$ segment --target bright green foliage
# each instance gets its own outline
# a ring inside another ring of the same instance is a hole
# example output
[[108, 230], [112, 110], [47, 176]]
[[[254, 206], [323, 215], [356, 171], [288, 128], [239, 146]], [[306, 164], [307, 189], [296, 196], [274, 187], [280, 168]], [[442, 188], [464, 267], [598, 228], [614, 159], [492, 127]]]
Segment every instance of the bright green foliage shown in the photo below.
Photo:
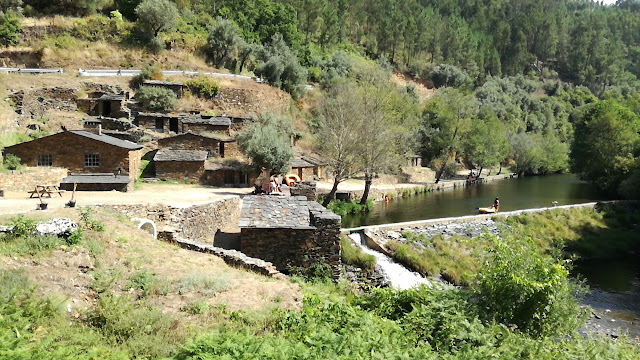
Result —
[[22, 25], [21, 20], [13, 10], [10, 10], [5, 13], [0, 11], [0, 45], [5, 46], [13, 45], [17, 44], [19, 39], [19, 35], [22, 29]]
[[341, 238], [341, 255], [343, 263], [356, 266], [365, 270], [369, 271], [373, 271], [376, 265], [376, 260], [375, 256], [368, 254], [364, 253], [361, 249], [352, 243], [344, 234]]
[[359, 202], [355, 202], [339, 200], [334, 200], [330, 201], [326, 207], [333, 212], [338, 215], [355, 214], [355, 213], [366, 212], [370, 211], [373, 207], [373, 201], [370, 199], [368, 199], [366, 204], [360, 204]]
[[271, 114], [261, 114], [254, 123], [246, 127], [237, 136], [238, 144], [241, 151], [251, 160], [257, 171], [266, 170], [270, 175], [279, 174], [285, 174], [290, 168], [290, 163], [293, 156], [290, 137], [293, 129], [290, 119], [282, 117], [277, 117]]
[[200, 75], [198, 78], [187, 81], [186, 84], [190, 91], [195, 94], [204, 98], [209, 99], [214, 97], [218, 94], [220, 87], [219, 83], [215, 81], [209, 77], [205, 75]]
[[638, 116], [623, 106], [612, 100], [608, 100], [592, 104], [575, 125], [575, 140], [571, 149], [572, 170], [582, 179], [592, 182], [601, 189], [606, 191], [615, 192], [621, 183], [638, 164], [640, 157], [640, 120]]
[[273, 86], [280, 88], [295, 97], [301, 96], [304, 91], [304, 86], [306, 82], [307, 72], [305, 68], [301, 66], [295, 53], [287, 45], [281, 34], [277, 34], [272, 37], [271, 42], [264, 46], [261, 56], [262, 61], [255, 70], [256, 75], [264, 78]]
[[141, 86], [136, 93], [136, 100], [139, 101], [143, 108], [148, 111], [153, 111], [168, 112], [174, 109], [177, 105], [177, 98], [175, 93], [169, 89], [159, 87], [147, 86]]
[[154, 65], [148, 64], [144, 64], [141, 69], [141, 71], [139, 75], [134, 76], [130, 82], [130, 86], [135, 89], [137, 89], [147, 80], [162, 80], [163, 76], [162, 72], [160, 68]]
[[100, 232], [104, 232], [104, 224], [93, 217], [93, 212], [92, 208], [88, 207], [79, 207], [78, 209], [81, 225], [82, 228], [86, 230], [91, 230]]
[[11, 234], [14, 237], [24, 237], [31, 236], [35, 234], [36, 226], [36, 222], [32, 219], [26, 218], [21, 214], [14, 218], [11, 218], [11, 224], [13, 228]]
[[4, 159], [4, 167], [9, 170], [15, 170], [19, 168], [21, 164], [21, 159], [17, 156], [13, 154], [10, 153], [6, 154], [6, 155]]
[[495, 238], [493, 249], [488, 249], [491, 255], [490, 259], [478, 275], [479, 284], [475, 292], [482, 307], [487, 309], [487, 316], [505, 325], [516, 325], [519, 330], [534, 336], [563, 335], [577, 330], [584, 320], [586, 314], [580, 310], [580, 297], [585, 291], [570, 281], [566, 263], [555, 261], [550, 257], [540, 254], [532, 241], [519, 241], [512, 244]]
[[141, 34], [147, 41], [158, 37], [159, 33], [163, 31], [170, 31], [174, 29], [178, 15], [178, 11], [176, 6], [174, 3], [167, 0], [144, 0], [134, 9], [137, 16], [136, 26], [141, 30]]
[[470, 134], [465, 138], [464, 151], [465, 160], [472, 164], [477, 165], [480, 169], [479, 177], [483, 168], [488, 168], [498, 164], [506, 158], [509, 149], [503, 125], [495, 116], [484, 119], [477, 119], [472, 122]]

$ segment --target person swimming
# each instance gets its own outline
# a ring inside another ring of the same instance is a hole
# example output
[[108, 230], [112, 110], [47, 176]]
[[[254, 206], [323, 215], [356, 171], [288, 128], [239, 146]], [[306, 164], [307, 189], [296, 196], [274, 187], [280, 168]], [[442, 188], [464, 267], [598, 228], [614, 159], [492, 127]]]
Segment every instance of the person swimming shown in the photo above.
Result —
[[489, 208], [494, 210], [495, 213], [497, 213], [499, 208], [500, 204], [498, 197], [496, 197], [493, 203]]

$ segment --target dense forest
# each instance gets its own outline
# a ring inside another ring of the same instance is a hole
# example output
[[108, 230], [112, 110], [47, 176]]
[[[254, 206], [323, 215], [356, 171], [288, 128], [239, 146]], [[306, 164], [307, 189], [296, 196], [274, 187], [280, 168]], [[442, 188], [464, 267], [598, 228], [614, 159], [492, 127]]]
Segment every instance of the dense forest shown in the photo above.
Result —
[[[372, 110], [360, 121], [393, 128], [382, 137], [361, 130], [358, 137], [347, 140], [363, 145], [353, 153], [372, 152], [358, 161], [350, 161], [344, 179], [363, 171], [366, 178], [395, 169], [400, 156], [408, 152], [420, 153], [437, 171], [438, 179], [457, 170], [460, 164], [477, 169], [507, 166], [521, 174], [541, 174], [571, 170], [605, 190], [631, 197], [638, 197], [640, 143], [638, 132], [640, 57], [640, 1], [620, 0], [609, 6], [594, 1], [516, 0], [441, 0], [437, 1], [383, 0], [190, 0], [102, 0], [80, 1], [1, 0], [0, 42], [6, 45], [18, 43], [19, 16], [71, 15], [80, 17], [69, 30], [69, 36], [86, 41], [104, 40], [127, 47], [146, 47], [153, 53], [182, 47], [204, 56], [213, 66], [241, 73], [252, 73], [299, 98], [303, 97], [306, 83], [316, 83], [328, 96], [308, 118], [315, 136], [322, 136], [323, 145], [331, 145], [331, 100], [358, 90], [367, 101], [357, 106]], [[366, 89], [386, 87], [392, 70], [437, 88], [435, 95], [426, 101], [419, 102], [413, 85], [390, 92], [375, 92]], [[391, 138], [381, 149], [371, 151], [372, 143]], [[595, 130], [588, 127], [594, 116], [604, 122]], [[613, 119], [611, 114], [628, 111], [628, 116]], [[599, 136], [602, 131], [613, 132], [608, 141]], [[331, 160], [345, 155], [327, 153]]]

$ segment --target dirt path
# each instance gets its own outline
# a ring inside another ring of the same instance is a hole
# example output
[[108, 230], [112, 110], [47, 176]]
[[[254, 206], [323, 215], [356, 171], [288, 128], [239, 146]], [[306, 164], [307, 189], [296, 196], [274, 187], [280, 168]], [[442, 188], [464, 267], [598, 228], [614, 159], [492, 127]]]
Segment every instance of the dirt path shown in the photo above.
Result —
[[[178, 207], [185, 207], [230, 197], [249, 194], [253, 188], [218, 188], [189, 185], [147, 184], [142, 184], [139, 189], [126, 193], [114, 191], [88, 191], [76, 192], [76, 206], [84, 206], [100, 204], [156, 204], [160, 203]], [[0, 215], [22, 213], [35, 210], [39, 202], [38, 198], [29, 198], [28, 192], [5, 191], [5, 198], [0, 198]], [[61, 197], [56, 194], [51, 198], [44, 198], [44, 202], [48, 203], [48, 209], [54, 209], [63, 208], [66, 203], [71, 200], [72, 192], [65, 192]]]

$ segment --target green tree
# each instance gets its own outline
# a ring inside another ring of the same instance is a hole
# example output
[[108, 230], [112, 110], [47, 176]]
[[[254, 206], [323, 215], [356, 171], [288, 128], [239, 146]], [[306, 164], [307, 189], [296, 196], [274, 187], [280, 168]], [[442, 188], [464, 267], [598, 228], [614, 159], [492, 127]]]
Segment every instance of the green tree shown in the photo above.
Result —
[[19, 35], [22, 29], [21, 24], [21, 20], [19, 16], [12, 10], [8, 10], [5, 14], [0, 12], [0, 45], [5, 46], [14, 45], [18, 43], [19, 39]]
[[208, 46], [208, 51], [212, 62], [216, 67], [221, 68], [230, 61], [241, 39], [239, 33], [240, 29], [233, 21], [217, 17], [215, 24], [208, 29], [208, 36], [207, 40]]
[[264, 46], [261, 56], [262, 61], [255, 70], [256, 75], [263, 77], [273, 86], [280, 88], [295, 97], [302, 95], [307, 75], [307, 71], [301, 66], [295, 53], [288, 47], [281, 34], [275, 34], [270, 43]]
[[20, 11], [22, 7], [23, 3], [22, 0], [0, 0], [0, 12], [4, 13], [10, 10], [15, 11]]
[[258, 171], [265, 171], [272, 175], [281, 175], [289, 171], [293, 152], [291, 145], [292, 124], [290, 119], [283, 117], [277, 117], [271, 114], [261, 114], [256, 121], [244, 129], [236, 136], [240, 150], [250, 159]]
[[136, 100], [142, 105], [143, 109], [150, 111], [155, 111], [168, 112], [174, 109], [177, 104], [177, 98], [175, 93], [169, 89], [151, 86], [142, 86], [137, 91], [135, 95]]
[[114, 4], [117, 10], [121, 12], [126, 19], [133, 21], [137, 20], [137, 16], [135, 10], [137, 6], [141, 3], [141, 0], [114, 0]]
[[323, 206], [327, 206], [334, 197], [340, 183], [352, 177], [362, 170], [360, 159], [360, 139], [362, 126], [361, 122], [363, 118], [360, 114], [364, 113], [363, 104], [354, 84], [338, 84], [337, 86], [329, 90], [326, 97], [320, 105], [317, 118], [318, 124], [317, 131], [318, 147], [320, 152], [329, 162], [329, 166], [333, 170], [334, 180], [332, 189], [323, 202]]
[[571, 169], [582, 179], [592, 182], [601, 189], [613, 192], [617, 190], [621, 183], [635, 167], [640, 156], [640, 122], [638, 116], [625, 107], [613, 100], [598, 102], [590, 106], [575, 125], [575, 138], [571, 150]]
[[178, 16], [178, 10], [175, 4], [167, 0], [144, 0], [134, 9], [138, 19], [136, 23], [141, 32], [141, 35], [147, 40], [156, 39], [161, 31], [170, 31], [174, 29], [176, 25]]
[[503, 124], [494, 116], [491, 116], [486, 119], [475, 119], [472, 123], [471, 130], [464, 140], [464, 150], [465, 160], [481, 168], [477, 176], [480, 177], [484, 168], [493, 166], [502, 162], [507, 156], [509, 149]]

